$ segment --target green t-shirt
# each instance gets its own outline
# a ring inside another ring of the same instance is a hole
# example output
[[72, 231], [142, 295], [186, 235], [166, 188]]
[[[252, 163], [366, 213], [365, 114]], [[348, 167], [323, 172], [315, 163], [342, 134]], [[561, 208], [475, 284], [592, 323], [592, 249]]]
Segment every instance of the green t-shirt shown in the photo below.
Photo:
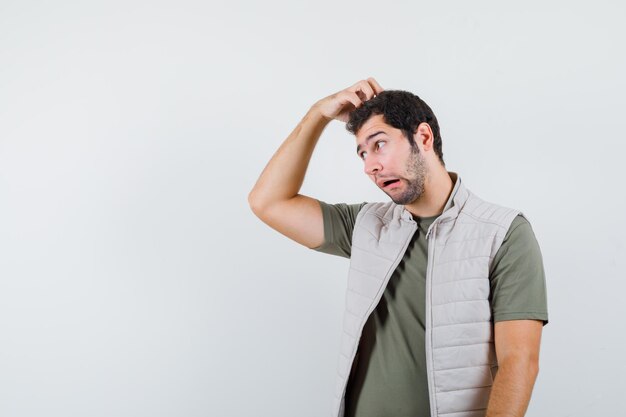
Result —
[[[425, 289], [428, 246], [425, 237], [428, 228], [437, 217], [421, 218], [413, 216], [418, 225], [403, 258], [390, 278], [381, 300], [366, 322], [359, 343], [357, 359], [353, 365], [346, 391], [345, 417], [410, 417], [430, 415], [425, 352]], [[545, 277], [540, 249], [530, 225], [524, 217], [518, 215], [511, 225], [493, 262], [490, 299], [494, 321], [521, 319], [536, 319], [548, 323]], [[324, 222], [324, 243], [314, 250], [343, 257], [350, 258], [352, 233], [358, 212], [367, 203], [355, 204], [330, 204], [320, 201]]]

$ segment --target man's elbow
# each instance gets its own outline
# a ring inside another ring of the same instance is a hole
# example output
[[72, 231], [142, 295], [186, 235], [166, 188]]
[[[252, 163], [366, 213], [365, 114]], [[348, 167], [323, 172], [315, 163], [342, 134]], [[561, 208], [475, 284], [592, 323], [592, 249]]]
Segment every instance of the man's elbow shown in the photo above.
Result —
[[531, 354], [513, 354], [506, 357], [499, 361], [499, 372], [502, 371], [508, 372], [519, 375], [524, 375], [533, 381], [536, 379], [539, 373], [539, 360], [537, 355]]
[[538, 376], [539, 372], [539, 365], [538, 360], [529, 360], [526, 365], [528, 374], [530, 376], [533, 381], [535, 381]]
[[539, 362], [538, 360], [534, 363], [533, 368], [533, 374], [535, 378], [536, 379], [539, 373]]
[[527, 368], [530, 375], [532, 375], [534, 380], [538, 376], [539, 370], [539, 351], [532, 351], [527, 353], [523, 356], [525, 364]]
[[248, 202], [249, 206], [252, 211], [257, 217], [261, 217], [262, 213], [264, 210], [265, 205], [263, 204], [261, 199], [255, 194], [255, 190], [252, 190], [248, 195]]
[[258, 210], [258, 205], [255, 199], [254, 198], [254, 190], [248, 194], [247, 200], [250, 208], [256, 215], [256, 210]]

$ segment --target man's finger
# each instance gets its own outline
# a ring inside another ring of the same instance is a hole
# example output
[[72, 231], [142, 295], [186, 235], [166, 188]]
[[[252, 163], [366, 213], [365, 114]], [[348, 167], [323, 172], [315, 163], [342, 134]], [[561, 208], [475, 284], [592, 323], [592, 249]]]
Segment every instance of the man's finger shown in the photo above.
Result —
[[361, 90], [366, 97], [365, 96], [365, 101], [366, 101], [374, 97], [375, 93], [370, 84], [365, 80], [359, 83], [359, 85], [360, 90]]
[[367, 79], [367, 81], [371, 86], [374, 90], [376, 94], [377, 95], [384, 91], [384, 90], [379, 84], [373, 77], [371, 77]]
[[365, 96], [363, 101], [366, 101], [373, 97], [374, 95], [372, 88], [367, 81], [368, 80], [361, 80], [356, 83], [352, 86], [347, 89], [349, 91], [354, 92], [358, 94], [360, 92]]
[[356, 93], [351, 91], [344, 91], [343, 97], [342, 98], [348, 101], [353, 104], [355, 108], [358, 108], [362, 103], [362, 101]]

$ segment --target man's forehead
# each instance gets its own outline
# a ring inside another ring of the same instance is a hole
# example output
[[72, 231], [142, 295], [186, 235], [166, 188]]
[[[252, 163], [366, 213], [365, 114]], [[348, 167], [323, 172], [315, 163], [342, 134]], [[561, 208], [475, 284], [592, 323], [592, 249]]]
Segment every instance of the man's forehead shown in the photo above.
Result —
[[382, 115], [376, 115], [367, 120], [363, 125], [356, 133], [356, 142], [357, 146], [356, 151], [357, 155], [360, 155], [361, 150], [367, 147], [372, 140], [380, 135], [385, 135], [389, 136], [394, 128], [391, 126], [385, 123]]
[[374, 115], [367, 120], [355, 134], [357, 145], [365, 142], [368, 136], [369, 136], [376, 132], [382, 131], [388, 133], [394, 128], [386, 123], [385, 123], [383, 115]]

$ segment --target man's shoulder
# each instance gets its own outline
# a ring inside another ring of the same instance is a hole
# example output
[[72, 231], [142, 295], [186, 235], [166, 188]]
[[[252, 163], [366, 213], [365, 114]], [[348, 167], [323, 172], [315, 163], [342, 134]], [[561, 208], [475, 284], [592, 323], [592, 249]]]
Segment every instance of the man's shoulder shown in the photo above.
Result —
[[513, 208], [503, 205], [484, 200], [470, 191], [468, 198], [461, 211], [464, 214], [471, 217], [477, 221], [500, 224], [508, 228], [515, 219], [519, 217], [524, 217], [523, 213], [518, 209]]
[[369, 213], [381, 216], [391, 210], [395, 210], [397, 206], [401, 208], [404, 206], [399, 206], [392, 201], [388, 202], [372, 202], [350, 203], [341, 202], [339, 203], [330, 203], [317, 199], [323, 209], [329, 210], [350, 211], [355, 214], [363, 212], [364, 213]]
[[387, 202], [370, 202], [364, 203], [362, 210], [366, 208], [369, 212], [370, 211], [378, 212], [382, 210], [388, 210], [393, 207], [398, 205], [392, 202], [394, 201], [391, 201]]
[[369, 204], [368, 202], [354, 203], [347, 203], [343, 202], [337, 203], [329, 203], [318, 199], [322, 211], [325, 224], [334, 227], [338, 225], [353, 224], [364, 206]]
[[359, 214], [362, 216], [369, 215], [378, 217], [382, 220], [387, 221], [397, 217], [401, 216], [405, 209], [403, 205], [399, 205], [391, 201], [388, 202], [370, 202], [365, 204], [361, 209]]

